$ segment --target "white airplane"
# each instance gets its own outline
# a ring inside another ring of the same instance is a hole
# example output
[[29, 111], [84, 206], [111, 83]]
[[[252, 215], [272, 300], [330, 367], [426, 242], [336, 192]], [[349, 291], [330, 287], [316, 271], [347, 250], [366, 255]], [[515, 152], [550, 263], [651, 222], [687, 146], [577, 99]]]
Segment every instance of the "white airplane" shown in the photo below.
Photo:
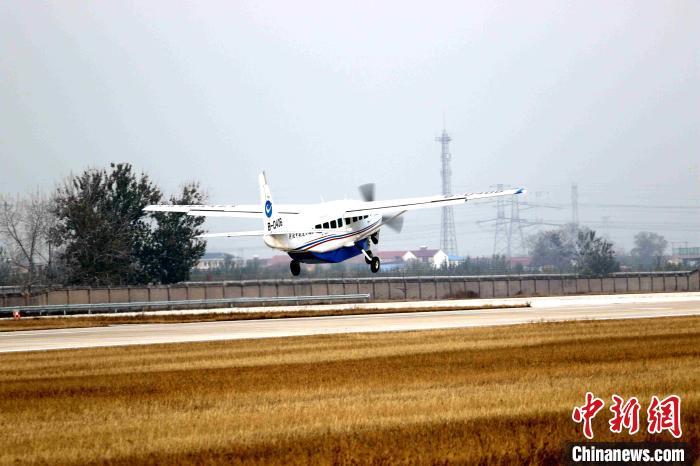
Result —
[[291, 258], [290, 268], [293, 275], [298, 276], [301, 270], [300, 263], [338, 263], [362, 253], [374, 274], [380, 270], [380, 259], [372, 254], [369, 243], [378, 244], [380, 230], [384, 225], [399, 232], [403, 224], [403, 214], [408, 211], [461, 204], [470, 201], [524, 193], [524, 188], [446, 196], [441, 195], [380, 201], [374, 200], [374, 184], [360, 185], [360, 192], [365, 200], [345, 200], [308, 204], [273, 204], [272, 198], [266, 176], [264, 172], [259, 175], [261, 204], [203, 205], [149, 205], [143, 210], [149, 212], [167, 212], [184, 213], [191, 216], [263, 219], [263, 230], [204, 234], [200, 238], [261, 236], [267, 246], [287, 253]]

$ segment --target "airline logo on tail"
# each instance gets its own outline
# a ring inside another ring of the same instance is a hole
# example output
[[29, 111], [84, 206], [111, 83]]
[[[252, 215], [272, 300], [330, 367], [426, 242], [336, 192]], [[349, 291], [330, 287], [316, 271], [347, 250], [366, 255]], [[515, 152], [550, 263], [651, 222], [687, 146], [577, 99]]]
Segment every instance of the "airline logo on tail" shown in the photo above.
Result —
[[269, 219], [272, 215], [272, 203], [268, 199], [265, 203], [265, 214]]

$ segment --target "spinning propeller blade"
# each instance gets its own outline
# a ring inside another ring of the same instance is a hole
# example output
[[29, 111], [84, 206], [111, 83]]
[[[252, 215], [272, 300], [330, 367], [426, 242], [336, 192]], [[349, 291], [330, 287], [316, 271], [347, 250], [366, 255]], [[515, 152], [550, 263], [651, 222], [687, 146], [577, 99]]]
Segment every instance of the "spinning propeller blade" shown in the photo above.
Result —
[[364, 184], [358, 187], [360, 193], [364, 201], [371, 202], [375, 200], [375, 183], [367, 183], [369, 184]]
[[382, 219], [385, 226], [389, 227], [389, 228], [398, 233], [400, 233], [403, 227], [404, 221], [403, 216], [399, 215], [387, 219], [386, 217]]

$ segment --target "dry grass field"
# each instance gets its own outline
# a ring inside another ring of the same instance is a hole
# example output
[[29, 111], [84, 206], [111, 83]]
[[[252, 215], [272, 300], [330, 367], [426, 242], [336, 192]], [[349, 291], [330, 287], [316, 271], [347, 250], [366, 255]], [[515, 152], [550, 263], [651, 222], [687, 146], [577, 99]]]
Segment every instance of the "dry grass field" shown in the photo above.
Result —
[[[0, 463], [101, 464], [207, 464], [211, 463], [338, 464], [508, 464], [513, 463], [562, 464], [565, 442], [583, 439], [580, 428], [569, 419], [574, 405], [582, 404], [587, 390], [606, 400], [606, 409], [593, 421], [597, 440], [644, 440], [647, 434], [613, 436], [608, 430], [610, 395], [638, 396], [645, 411], [650, 395], [679, 394], [682, 398], [683, 440], [691, 442], [697, 454], [700, 431], [700, 317], [538, 324], [520, 326], [378, 334], [356, 334], [223, 342], [56, 351], [0, 355]], [[655, 440], [672, 439], [666, 434], [648, 437]]]

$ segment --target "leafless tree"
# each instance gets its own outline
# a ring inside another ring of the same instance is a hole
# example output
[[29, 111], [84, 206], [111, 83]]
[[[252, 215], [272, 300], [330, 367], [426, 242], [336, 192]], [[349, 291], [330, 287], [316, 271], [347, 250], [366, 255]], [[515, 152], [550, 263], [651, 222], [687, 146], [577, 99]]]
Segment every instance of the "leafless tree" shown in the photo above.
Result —
[[53, 217], [48, 199], [42, 194], [37, 192], [22, 198], [18, 196], [14, 199], [4, 196], [0, 196], [0, 237], [5, 245], [8, 257], [13, 267], [21, 272], [21, 283], [29, 291], [33, 285], [44, 278], [46, 271], [52, 266], [54, 253], [51, 240], [50, 230], [53, 224]]

